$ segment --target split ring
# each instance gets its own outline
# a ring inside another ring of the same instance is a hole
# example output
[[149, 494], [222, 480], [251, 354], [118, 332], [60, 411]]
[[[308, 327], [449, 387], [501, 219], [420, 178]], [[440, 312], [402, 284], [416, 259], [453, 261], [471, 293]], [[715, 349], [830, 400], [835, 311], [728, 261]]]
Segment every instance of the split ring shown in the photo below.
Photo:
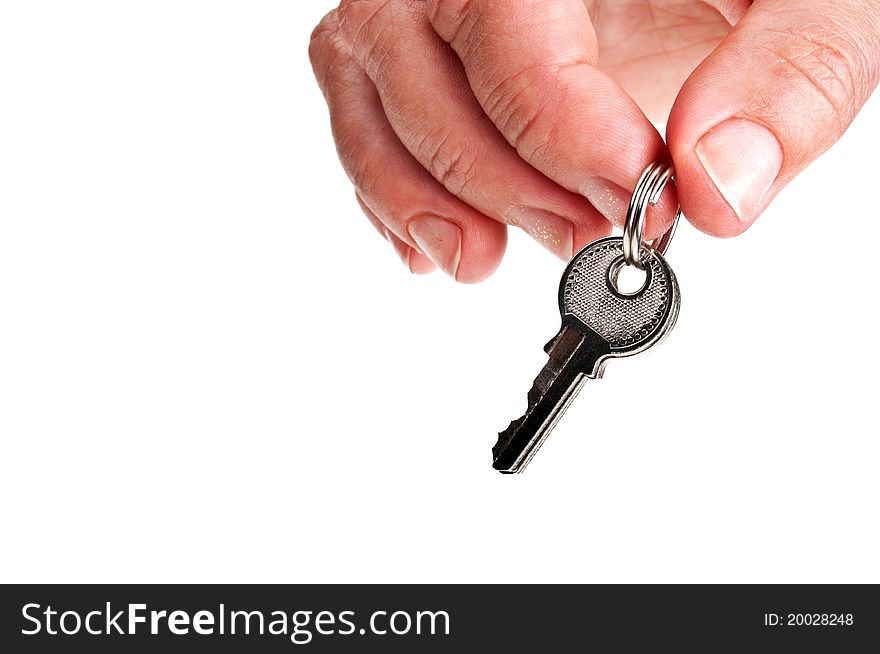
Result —
[[[674, 169], [671, 165], [655, 162], [645, 169], [638, 181], [629, 204], [623, 235], [623, 256], [625, 263], [644, 270], [640, 255], [645, 221], [648, 205], [656, 206], [669, 179], [674, 179]], [[672, 226], [659, 238], [647, 245], [660, 254], [664, 254], [673, 236], [682, 212], [678, 206]]]

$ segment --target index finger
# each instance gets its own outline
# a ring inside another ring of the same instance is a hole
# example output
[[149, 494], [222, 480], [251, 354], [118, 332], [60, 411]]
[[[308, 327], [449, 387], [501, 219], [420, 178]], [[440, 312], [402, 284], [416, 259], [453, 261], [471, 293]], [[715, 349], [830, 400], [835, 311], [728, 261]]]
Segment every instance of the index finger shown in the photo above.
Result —
[[[614, 223], [621, 226], [631, 193], [643, 169], [654, 160], [668, 160], [669, 156], [661, 136], [632, 99], [611, 77], [599, 70], [596, 36], [582, 0], [525, 0], [503, 3], [491, 0], [428, 0], [428, 13], [435, 30], [459, 54], [473, 91], [486, 113], [523, 159], [565, 188], [583, 194]], [[671, 223], [674, 213], [674, 193], [666, 193], [649, 218], [648, 237], [654, 236]]]

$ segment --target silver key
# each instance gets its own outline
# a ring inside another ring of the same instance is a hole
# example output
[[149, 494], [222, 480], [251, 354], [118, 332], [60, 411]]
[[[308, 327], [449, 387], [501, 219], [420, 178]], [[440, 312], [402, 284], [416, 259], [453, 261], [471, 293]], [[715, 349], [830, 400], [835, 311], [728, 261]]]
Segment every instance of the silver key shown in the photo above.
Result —
[[679, 288], [674, 274], [661, 254], [649, 246], [641, 245], [638, 258], [647, 273], [641, 289], [629, 294], [617, 289], [619, 273], [625, 264], [623, 238], [611, 237], [596, 241], [579, 252], [565, 269], [558, 296], [563, 325], [558, 333], [545, 347], [549, 360], [537, 377], [528, 395], [527, 412], [501, 433], [493, 450], [493, 467], [503, 473], [522, 472], [587, 379], [599, 379], [609, 358], [633, 355], [661, 342], [674, 326], [679, 310]]

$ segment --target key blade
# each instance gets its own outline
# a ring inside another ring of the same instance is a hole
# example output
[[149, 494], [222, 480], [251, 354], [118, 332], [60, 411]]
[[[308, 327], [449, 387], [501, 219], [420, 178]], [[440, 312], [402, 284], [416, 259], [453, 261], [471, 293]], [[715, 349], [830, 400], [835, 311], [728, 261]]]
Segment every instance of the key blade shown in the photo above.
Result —
[[493, 467], [500, 472], [507, 474], [522, 472], [533, 457], [589, 376], [595, 376], [600, 363], [610, 352], [608, 344], [596, 334], [588, 336], [566, 324], [557, 336], [549, 345], [549, 360], [536, 378], [528, 394], [528, 406], [525, 414], [512, 422], [499, 436], [493, 450]]
[[[534, 405], [536, 410], [511, 423], [507, 430], [499, 435], [499, 442], [504, 438], [508, 444], [501, 448], [493, 448], [493, 467], [503, 474], [517, 474], [522, 473], [540, 448], [564, 412], [576, 396], [587, 379], [583, 374], [577, 379], [570, 383], [555, 379], [547, 393]], [[546, 410], [541, 409], [546, 405]]]

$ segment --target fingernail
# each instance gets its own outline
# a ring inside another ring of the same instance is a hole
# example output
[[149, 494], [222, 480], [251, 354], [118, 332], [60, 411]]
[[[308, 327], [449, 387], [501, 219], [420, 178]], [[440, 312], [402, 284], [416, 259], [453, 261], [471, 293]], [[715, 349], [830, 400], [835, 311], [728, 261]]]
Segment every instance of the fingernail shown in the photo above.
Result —
[[574, 224], [557, 214], [542, 209], [521, 206], [515, 207], [507, 213], [507, 223], [520, 228], [553, 254], [566, 261], [572, 257]]
[[430, 215], [424, 215], [410, 221], [408, 227], [409, 234], [423, 252], [442, 270], [455, 279], [460, 260], [461, 250], [461, 229], [455, 224], [445, 219]]
[[581, 194], [587, 198], [593, 206], [609, 220], [615, 226], [622, 228], [624, 223], [631, 193], [615, 183], [603, 178], [589, 178], [580, 187]]
[[696, 152], [706, 171], [719, 191], [734, 211], [741, 222], [751, 222], [764, 197], [779, 173], [783, 158], [781, 146], [773, 133], [760, 124], [744, 119], [728, 119], [710, 130], [701, 138], [696, 147]]

